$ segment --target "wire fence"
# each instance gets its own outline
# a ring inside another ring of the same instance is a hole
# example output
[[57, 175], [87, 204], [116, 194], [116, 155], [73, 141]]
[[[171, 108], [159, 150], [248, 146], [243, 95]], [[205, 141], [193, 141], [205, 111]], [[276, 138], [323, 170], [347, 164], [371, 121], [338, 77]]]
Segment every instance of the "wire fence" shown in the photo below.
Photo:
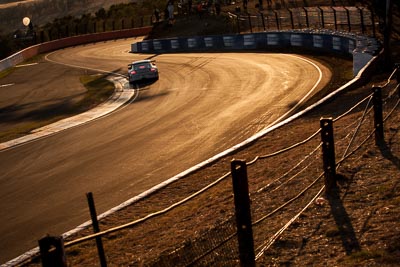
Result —
[[[64, 266], [55, 264], [55, 243], [60, 242], [64, 252], [60, 253], [58, 259], [63, 259], [74, 265], [98, 265], [100, 254], [104, 253], [103, 257], [110, 265], [139, 266], [235, 266], [243, 263], [240, 232], [245, 228], [238, 225], [238, 215], [233, 212], [234, 208], [230, 177], [235, 173], [233, 168], [221, 176], [211, 178], [212, 182], [193, 192], [184, 199], [170, 203], [167, 207], [119, 226], [93, 234], [89, 234], [89, 229], [82, 233], [83, 237], [65, 242], [61, 239], [49, 239], [50, 245], [42, 247], [41, 260], [35, 263], [45, 266]], [[268, 152], [259, 154], [245, 164], [248, 169], [248, 190], [251, 201], [251, 236], [255, 261], [259, 264], [269, 265], [269, 250], [287, 229], [296, 228], [296, 221], [313, 204], [317, 202], [327, 188], [327, 170], [321, 160], [324, 156], [324, 129], [321, 124], [299, 140], [280, 148], [271, 149], [270, 139], [260, 143], [266, 146], [261, 150]], [[379, 130], [399, 108], [400, 99], [399, 76], [399, 68], [395, 68], [385, 84], [374, 88], [359, 101], [351, 104], [345, 112], [336, 114], [328, 120], [332, 123], [334, 135], [334, 163], [335, 179], [339, 178], [341, 172], [346, 172], [344, 164], [362, 148], [374, 145], [384, 142], [384, 137]], [[195, 220], [196, 229], [182, 229], [179, 224], [189, 220]], [[104, 248], [99, 249], [99, 243], [93, 240], [103, 239]], [[159, 236], [154, 242], [150, 242], [147, 235]], [[377, 113], [381, 109], [382, 121], [377, 120]], [[165, 234], [159, 230], [169, 223]], [[192, 204], [200, 200], [206, 205]], [[350, 233], [348, 243], [355, 240]], [[86, 257], [79, 257], [83, 252]], [[165, 237], [167, 244], [162, 241]], [[297, 155], [304, 155], [300, 159]], [[174, 240], [174, 244], [167, 243]], [[50, 257], [50, 264], [46, 264]], [[375, 108], [380, 105], [382, 109]]]
[[374, 13], [369, 9], [365, 7], [343, 6], [316, 6], [314, 7], [299, 7], [280, 9], [273, 9], [261, 10], [257, 13], [244, 13], [242, 12], [228, 13], [232, 21], [232, 26], [238, 33], [251, 32], [258, 32], [276, 30], [301, 29], [326, 29], [338, 31], [342, 31], [368, 35], [376, 37], [377, 31], [376, 29], [379, 25], [375, 18]]

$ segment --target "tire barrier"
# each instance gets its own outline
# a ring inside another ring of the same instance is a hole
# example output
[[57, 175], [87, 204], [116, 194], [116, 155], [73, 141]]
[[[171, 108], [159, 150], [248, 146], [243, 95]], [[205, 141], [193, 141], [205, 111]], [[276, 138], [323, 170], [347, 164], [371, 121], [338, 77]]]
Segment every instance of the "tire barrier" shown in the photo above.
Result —
[[294, 30], [290, 31], [277, 31], [254, 33], [228, 35], [214, 36], [201, 36], [181, 38], [158, 39], [142, 41], [131, 45], [131, 53], [153, 53], [157, 54], [161, 53], [198, 52], [226, 52], [246, 50], [252, 50], [273, 51], [285, 49], [297, 49], [310, 50], [316, 52], [332, 52], [353, 57], [353, 72], [354, 76], [371, 61], [373, 57], [377, 55], [381, 49], [381, 44], [374, 38], [356, 35], [349, 33], [340, 33], [328, 30], [320, 31], [301, 31]]

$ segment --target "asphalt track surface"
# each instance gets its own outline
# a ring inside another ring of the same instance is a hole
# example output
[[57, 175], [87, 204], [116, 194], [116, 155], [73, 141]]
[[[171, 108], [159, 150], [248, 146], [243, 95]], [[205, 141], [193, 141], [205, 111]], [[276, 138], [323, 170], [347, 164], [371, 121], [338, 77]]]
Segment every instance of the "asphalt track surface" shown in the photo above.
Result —
[[[82, 70], [70, 65], [118, 73], [125, 75], [127, 64], [134, 60], [149, 58], [155, 59], [160, 71], [160, 80], [139, 87], [134, 100], [110, 115], [82, 126], [69, 129], [42, 139], [0, 152], [0, 252], [0, 264], [5, 262], [36, 246], [38, 240], [46, 234], [59, 235], [90, 219], [85, 196], [86, 192], [93, 192], [99, 214], [129, 199], [167, 179], [245, 140], [279, 119], [295, 106], [298, 101], [303, 101], [325, 85], [331, 77], [327, 68], [302, 56], [281, 54], [255, 53], [207, 53], [146, 55], [129, 53], [130, 45], [136, 39], [131, 39], [80, 46], [57, 51], [46, 56], [50, 61], [23, 67], [23, 79], [18, 71], [6, 78], [7, 86], [0, 88], [0, 102], [4, 107], [8, 101], [13, 101], [14, 105], [31, 103], [31, 109], [43, 107], [43, 102], [79, 98], [83, 89], [76, 81]], [[31, 88], [42, 92], [36, 95]]]

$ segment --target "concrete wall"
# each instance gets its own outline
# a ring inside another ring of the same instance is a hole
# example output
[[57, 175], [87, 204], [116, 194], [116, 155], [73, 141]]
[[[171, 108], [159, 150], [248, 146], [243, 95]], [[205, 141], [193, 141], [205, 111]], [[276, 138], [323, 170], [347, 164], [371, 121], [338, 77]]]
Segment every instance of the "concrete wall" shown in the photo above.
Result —
[[38, 54], [50, 52], [55, 50], [77, 45], [102, 41], [124, 38], [128, 38], [136, 36], [143, 36], [148, 35], [152, 28], [153, 27], [145, 27], [139, 28], [130, 29], [108, 32], [82, 35], [60, 39], [48, 42], [43, 43], [29, 47], [7, 58], [0, 61], [0, 72], [6, 69], [14, 66]]

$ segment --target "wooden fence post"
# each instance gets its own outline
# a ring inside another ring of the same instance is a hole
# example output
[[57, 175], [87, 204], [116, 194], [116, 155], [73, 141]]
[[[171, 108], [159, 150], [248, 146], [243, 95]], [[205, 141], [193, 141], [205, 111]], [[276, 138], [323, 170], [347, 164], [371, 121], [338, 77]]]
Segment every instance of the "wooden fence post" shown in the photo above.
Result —
[[323, 161], [323, 165], [325, 181], [325, 193], [329, 195], [333, 188], [336, 184], [336, 166], [335, 155], [334, 144], [333, 127], [333, 123], [332, 118], [320, 118], [321, 134], [322, 143]]
[[[101, 232], [100, 231], [99, 226], [97, 218], [97, 215], [94, 202], [93, 196], [94, 195], [90, 192], [86, 194], [90, 211], [93, 229], [95, 233]], [[99, 236], [95, 238], [101, 267], [106, 267], [107, 265], [106, 259], [102, 242], [101, 237], [102, 236]]]
[[63, 238], [60, 237], [47, 236], [39, 240], [39, 245], [41, 261], [43, 267], [67, 267], [66, 255], [65, 254]]
[[375, 144], [378, 145], [382, 144], [384, 141], [383, 117], [382, 104], [382, 98], [381, 87], [374, 87], [372, 88], [373, 92], [373, 99], [374, 117], [375, 137]]
[[239, 252], [240, 262], [242, 267], [255, 267], [255, 257], [253, 236], [252, 227], [251, 217], [250, 202], [248, 184], [246, 161], [234, 160], [231, 163], [232, 180], [233, 184], [234, 197], [236, 220], [238, 237], [239, 247]]

